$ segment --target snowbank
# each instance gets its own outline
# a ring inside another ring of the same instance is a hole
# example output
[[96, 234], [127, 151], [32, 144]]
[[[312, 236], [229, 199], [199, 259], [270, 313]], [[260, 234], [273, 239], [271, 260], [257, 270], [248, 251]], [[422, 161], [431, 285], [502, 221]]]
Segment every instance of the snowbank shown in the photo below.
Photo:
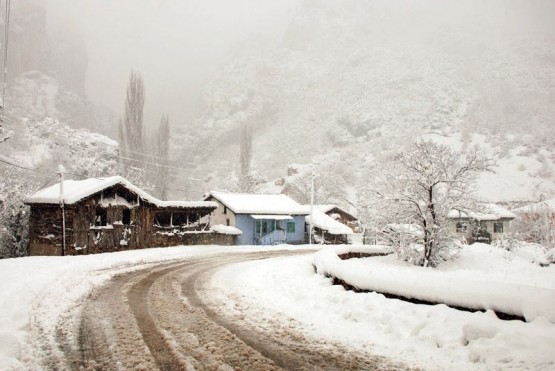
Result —
[[[399, 300], [389, 299], [378, 293], [354, 293], [332, 283], [331, 279], [315, 273], [312, 266], [313, 256], [299, 256], [271, 259], [236, 264], [217, 272], [209, 287], [211, 300], [221, 308], [221, 312], [257, 327], [272, 331], [276, 323], [285, 331], [302, 332], [306, 342], [327, 340], [333, 347], [342, 346], [369, 354], [381, 355], [420, 369], [435, 370], [553, 370], [555, 363], [555, 325], [540, 316], [531, 322], [499, 320], [492, 311], [482, 312], [467, 312], [453, 309], [443, 305], [419, 305]], [[420, 277], [414, 274], [410, 280], [415, 281]], [[352, 259], [362, 261], [382, 258]], [[495, 263], [484, 261], [482, 267]], [[341, 251], [348, 252], [348, 247], [340, 247]]]
[[[314, 265], [319, 273], [336, 277], [360, 289], [392, 294], [409, 298], [475, 309], [488, 309], [524, 317], [528, 322], [540, 317], [546, 317], [550, 322], [555, 323], [555, 267], [540, 267], [512, 253], [484, 244], [474, 244], [464, 248], [457, 260], [444, 264], [438, 270], [414, 266], [398, 260], [394, 255], [361, 259], [340, 260], [338, 255], [346, 252], [344, 248], [322, 250], [314, 255]], [[351, 251], [359, 251], [358, 246]]]
[[212, 225], [211, 230], [217, 233], [223, 234], [234, 235], [241, 235], [242, 231], [236, 227], [223, 225], [221, 224], [217, 224], [219, 225]]

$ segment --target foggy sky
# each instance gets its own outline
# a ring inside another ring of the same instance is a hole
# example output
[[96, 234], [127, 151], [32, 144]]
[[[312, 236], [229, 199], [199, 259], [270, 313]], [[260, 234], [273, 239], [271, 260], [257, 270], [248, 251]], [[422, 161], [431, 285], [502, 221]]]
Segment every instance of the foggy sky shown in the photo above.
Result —
[[108, 106], [120, 116], [123, 108], [127, 79], [131, 68], [143, 74], [146, 90], [145, 117], [147, 122], [153, 122], [157, 125], [162, 114], [169, 113], [172, 124], [179, 124], [180, 120], [188, 121], [194, 113], [202, 83], [231, 58], [233, 47], [242, 41], [253, 36], [267, 38], [270, 43], [281, 39], [292, 5], [290, 0], [269, 1], [265, 0], [194, 0], [190, 1], [172, 0], [87, 0], [83, 1], [67, 0], [47, 0], [48, 28], [53, 29], [59, 28], [61, 24], [70, 26], [70, 32], [78, 31], [85, 40], [89, 59], [86, 86], [87, 93], [93, 102]]
[[[324, 3], [352, 7], [362, 4], [360, 19], [364, 22], [369, 7], [364, 2], [354, 1], [304, 0], [189, 0], [47, 0], [48, 28], [53, 30], [69, 26], [67, 32], [78, 32], [85, 40], [88, 58], [86, 89], [92, 101], [109, 107], [121, 116], [129, 71], [133, 69], [142, 73], [146, 87], [145, 115], [147, 122], [157, 124], [162, 114], [169, 113], [173, 125], [189, 122], [196, 111], [203, 82], [236, 56], [234, 49], [250, 38], [264, 38], [269, 47], [279, 46], [289, 24], [303, 6], [319, 6]], [[514, 38], [553, 38], [554, 34], [555, 1], [544, 0], [443, 1], [424, 0], [420, 1], [372, 1], [372, 14], [368, 14], [368, 22], [375, 38], [364, 38], [367, 42], [380, 43], [387, 47], [402, 49], [406, 45], [421, 44], [431, 47], [440, 38], [439, 46], [464, 57], [466, 53], [479, 53], [481, 43], [490, 49], [498, 44], [501, 48]], [[355, 45], [362, 48], [371, 45]]]

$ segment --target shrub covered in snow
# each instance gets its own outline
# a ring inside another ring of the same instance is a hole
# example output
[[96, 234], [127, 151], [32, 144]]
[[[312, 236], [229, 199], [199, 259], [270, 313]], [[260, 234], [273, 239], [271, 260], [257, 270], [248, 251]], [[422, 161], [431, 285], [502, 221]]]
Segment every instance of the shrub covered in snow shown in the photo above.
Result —
[[[424, 266], [436, 266], [451, 256], [451, 252], [454, 248], [454, 237], [449, 227], [449, 211], [454, 210], [468, 211], [475, 203], [472, 197], [475, 186], [475, 177], [479, 173], [490, 169], [492, 162], [475, 149], [462, 152], [456, 151], [447, 146], [428, 140], [421, 140], [415, 142], [407, 149], [396, 154], [385, 167], [381, 165], [375, 175], [376, 182], [369, 187], [368, 194], [369, 206], [377, 216], [377, 225], [389, 226], [393, 223], [406, 223], [394, 225], [401, 227], [386, 231], [385, 235], [400, 257], [414, 264]], [[420, 251], [411, 247], [414, 242], [423, 247]]]

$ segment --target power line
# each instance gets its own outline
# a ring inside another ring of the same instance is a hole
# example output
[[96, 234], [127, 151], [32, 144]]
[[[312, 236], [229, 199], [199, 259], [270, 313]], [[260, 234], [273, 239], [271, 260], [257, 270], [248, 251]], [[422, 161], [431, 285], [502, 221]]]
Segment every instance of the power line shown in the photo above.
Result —
[[167, 159], [163, 157], [151, 154], [133, 151], [127, 150], [120, 150], [120, 153], [125, 153], [139, 155], [147, 157], [158, 158], [156, 159], [166, 160], [169, 162], [177, 162], [185, 164], [190, 165], [198, 166], [208, 168], [220, 169], [224, 170], [229, 168], [222, 166], [220, 166], [203, 164], [190, 162], [179, 160], [175, 160]]
[[[151, 162], [142, 161], [140, 160], [121, 156], [122, 159], [125, 159], [130, 161], [137, 162], [144, 164], [151, 165], [159, 167], [171, 169], [176, 170], [189, 171], [192, 169], [181, 168], [172, 166], [168, 166]], [[26, 168], [12, 163], [12, 165], [27, 170], [35, 171], [34, 169]], [[188, 177], [187, 180], [199, 181], [202, 179]], [[9, 128], [20, 132], [25, 133], [27, 133], [19, 129], [14, 128], [10, 126]], [[151, 170], [145, 169], [140, 169], [151, 173], [155, 173], [157, 172]], [[7, 163], [6, 161], [2, 161], [2, 162]]]
[[[53, 171], [44, 171], [23, 166], [9, 161], [5, 161], [4, 159], [0, 158], [0, 162], [21, 169], [38, 173], [47, 174], [52, 174], [57, 175], [57, 172]], [[206, 191], [187, 190], [178, 188], [169, 188], [150, 185], [139, 184], [135, 184], [136, 186], [145, 188], [150, 189], [165, 189], [171, 191], [191, 192], [194, 193], [205, 194]], [[86, 178], [91, 179], [104, 180], [103, 178], [97, 177], [86, 177], [82, 175], [72, 172], [67, 172], [67, 174], [74, 176], [78, 178]], [[46, 184], [52, 180], [51, 178]], [[39, 190], [42, 189], [43, 185]], [[39, 179], [44, 179], [43, 177]]]
[[[136, 186], [141, 187], [148, 189], [163, 189], [173, 191], [191, 192], [196, 193], [205, 194], [206, 192], [207, 191], [202, 191], [188, 190], [176, 188], [169, 188], [151, 185], [141, 184], [137, 184], [131, 183]], [[65, 173], [67, 174], [82, 178], [89, 179], [104, 180], [103, 178], [97, 177], [85, 177], [76, 173], [68, 172]]]
[[35, 193], [42, 189], [56, 177], [59, 175], [58, 174], [54, 175], [54, 176], [50, 178], [33, 193]]
[[54, 173], [50, 171], [44, 171], [36, 169], [30, 168], [17, 164], [13, 162], [5, 161], [4, 159], [0, 158], [0, 162], [15, 167], [25, 170], [40, 173], [46, 174], [50, 174]]
[[[170, 163], [182, 163], [187, 165], [196, 166], [202, 168], [210, 168], [220, 170], [227, 170], [227, 167], [211, 165], [202, 164], [178, 160], [167, 159], [160, 156], [144, 153], [134, 151], [124, 150], [119, 149], [120, 157], [127, 160], [153, 166], [162, 167], [175, 170], [187, 171], [198, 170], [192, 167], [190, 168], [186, 168], [160, 164], [131, 157], [121, 156], [121, 154], [137, 155], [159, 159], [166, 161]], [[26, 131], [20, 128], [14, 127], [14, 122], [10, 122], [10, 129], [23, 133], [27, 134], [29, 129]], [[17, 122], [21, 122], [21, 119], [10, 115], [5, 116]], [[102, 142], [97, 142], [101, 145], [109, 146], [109, 144]], [[50, 135], [59, 136], [59, 134], [54, 133], [50, 133]]]
[[137, 162], [147, 165], [157, 166], [158, 167], [184, 171], [190, 171], [193, 169], [182, 168], [173, 166], [158, 164], [158, 163], [142, 161], [140, 160], [128, 157], [120, 156], [120, 158], [130, 161]]
[[[175, 159], [166, 158], [149, 153], [143, 152], [132, 151], [128, 149], [123, 149], [119, 146], [119, 153], [122, 154], [143, 156], [166, 161], [170, 163], [177, 163], [194, 166], [204, 169], [208, 168], [218, 170], [228, 170], [229, 168], [225, 166], [210, 165], [206, 164], [191, 162]], [[29, 126], [29, 122], [26, 123], [23, 118], [15, 116], [19, 114], [15, 110], [11, 109], [5, 109], [11, 113], [11, 115], [5, 115], [19, 123], [24, 123]], [[165, 167], [166, 166], [133, 158], [127, 157], [121, 157], [123, 158], [137, 162], [140, 162], [145, 164], [150, 165]], [[199, 169], [176, 167], [167, 167], [175, 170], [190, 171]], [[33, 116], [33, 119], [37, 121], [44, 121], [45, 118], [41, 119], [36, 116]], [[98, 143], [102, 145], [109, 146], [109, 144], [102, 142]], [[51, 133], [50, 135], [59, 136], [55, 133]]]

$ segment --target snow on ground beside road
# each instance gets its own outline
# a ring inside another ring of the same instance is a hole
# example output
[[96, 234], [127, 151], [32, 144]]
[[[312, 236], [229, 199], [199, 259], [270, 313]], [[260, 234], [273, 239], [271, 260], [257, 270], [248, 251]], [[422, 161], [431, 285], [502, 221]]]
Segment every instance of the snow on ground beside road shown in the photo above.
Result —
[[[357, 349], [391, 357], [425, 369], [451, 370], [470, 369], [481, 370], [486, 369], [521, 370], [525, 369], [550, 370], [555, 369], [555, 325], [541, 316], [529, 322], [499, 320], [492, 311], [471, 313], [453, 309], [443, 305], [418, 305], [394, 299], [388, 299], [378, 293], [357, 293], [346, 291], [340, 286], [332, 286], [331, 279], [314, 273], [312, 256], [300, 256], [239, 263], [217, 272], [210, 284], [214, 294], [230, 314], [235, 312], [247, 319], [257, 323], [271, 323], [276, 318], [292, 318], [289, 327], [298, 327], [317, 338], [327, 338]], [[490, 269], [499, 261], [494, 257], [490, 262], [481, 260], [478, 269]], [[475, 256], [462, 254], [459, 264], [476, 263]], [[514, 264], [520, 270], [516, 257], [509, 265]], [[351, 259], [363, 261], [382, 258]], [[508, 281], [519, 277], [505, 276]], [[443, 272], [452, 269], [445, 265]], [[476, 273], [469, 271], [468, 278]], [[497, 272], [492, 272], [492, 277], [496, 277]], [[526, 275], [521, 270], [520, 278]]]
[[[115, 275], [146, 267], [150, 264], [167, 261], [175, 261], [189, 257], [228, 252], [244, 252], [270, 250], [266, 247], [195, 246], [162, 248], [129, 251], [82, 256], [52, 257], [32, 257], [0, 260], [0, 335], [0, 369], [39, 369], [40, 358], [59, 355], [55, 342], [56, 327], [62, 321], [71, 321], [64, 317], [80, 306], [82, 298], [95, 288], [105, 283]], [[276, 249], [298, 249], [298, 247], [280, 246]], [[45, 343], [52, 344], [51, 348], [41, 346]]]
[[341, 260], [336, 254], [344, 252], [345, 248], [323, 250], [314, 255], [314, 263], [320, 274], [329, 274], [340, 279], [357, 288], [392, 294], [422, 300], [475, 309], [488, 309], [525, 317], [529, 321], [542, 316], [555, 324], [555, 266], [541, 267], [521, 257], [518, 253], [514, 253], [489, 245], [477, 243], [463, 248], [458, 259], [441, 265], [436, 269], [417, 267], [409, 263], [401, 261], [394, 255], [362, 259]]

